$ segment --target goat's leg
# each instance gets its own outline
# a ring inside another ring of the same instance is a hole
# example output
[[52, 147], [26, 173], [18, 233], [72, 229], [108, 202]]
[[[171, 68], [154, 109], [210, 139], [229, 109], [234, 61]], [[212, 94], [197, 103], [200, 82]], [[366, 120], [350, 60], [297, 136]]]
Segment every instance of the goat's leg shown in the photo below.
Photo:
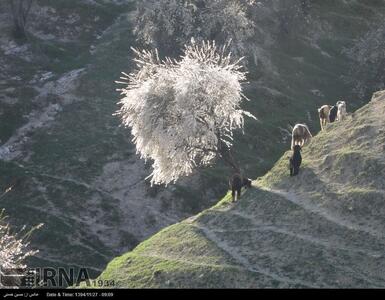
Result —
[[297, 176], [299, 173], [299, 167], [296, 166], [294, 169], [294, 176]]

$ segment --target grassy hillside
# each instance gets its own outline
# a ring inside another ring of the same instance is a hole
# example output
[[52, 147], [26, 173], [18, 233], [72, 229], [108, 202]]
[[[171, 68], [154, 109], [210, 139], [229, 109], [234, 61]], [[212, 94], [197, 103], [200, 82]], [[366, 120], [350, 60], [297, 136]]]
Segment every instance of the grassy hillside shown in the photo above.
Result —
[[[31, 267], [87, 267], [96, 277], [111, 259], [130, 250], [142, 241], [161, 229], [213, 205], [226, 190], [229, 170], [219, 163], [215, 167], [201, 170], [195, 175], [167, 188], [159, 187], [152, 188], [144, 180], [151, 171], [135, 154], [129, 131], [120, 127], [118, 118], [112, 115], [117, 108], [118, 94], [114, 82], [122, 71], [129, 72], [132, 66], [130, 46], [139, 46], [133, 33], [135, 1], [78, 0], [75, 5], [66, 0], [40, 0], [34, 2], [28, 20], [28, 41], [16, 41], [12, 35], [12, 20], [8, 1], [0, 1], [0, 146], [0, 191], [14, 185], [13, 191], [1, 200], [0, 207], [5, 209], [10, 221], [15, 228], [45, 223], [44, 227], [35, 234], [31, 244], [40, 251], [36, 258], [28, 262]], [[250, 100], [244, 107], [258, 117], [259, 122], [247, 120], [245, 135], [237, 134], [234, 150], [237, 159], [249, 176], [256, 177], [266, 173], [289, 146], [289, 125], [298, 122], [307, 122], [314, 133], [319, 127], [316, 108], [325, 103], [333, 103], [341, 97], [345, 97], [351, 111], [368, 101], [352, 93], [354, 76], [349, 71], [352, 62], [341, 50], [349, 47], [382, 19], [385, 13], [384, 0], [350, 1], [314, 0], [307, 20], [297, 19], [286, 33], [277, 33], [277, 20], [282, 11], [277, 11], [276, 4], [287, 0], [272, 1], [262, 0], [266, 8], [254, 20], [258, 29], [256, 38], [249, 42], [247, 55], [249, 76], [244, 90]], [[362, 190], [352, 190], [357, 195], [362, 195]]]
[[163, 230], [141, 244], [132, 251], [112, 261], [98, 279], [114, 280], [118, 287], [143, 288], [188, 288], [307, 287], [365, 287], [385, 287], [384, 261], [385, 233], [384, 215], [385, 211], [384, 181], [385, 173], [385, 91], [375, 94], [371, 102], [351, 115], [344, 121], [330, 125], [325, 132], [319, 133], [303, 151], [303, 165], [299, 176], [292, 178], [288, 176], [287, 152], [266, 175], [254, 181], [252, 189], [245, 192], [239, 202], [231, 203], [229, 193], [215, 206], [197, 215]]

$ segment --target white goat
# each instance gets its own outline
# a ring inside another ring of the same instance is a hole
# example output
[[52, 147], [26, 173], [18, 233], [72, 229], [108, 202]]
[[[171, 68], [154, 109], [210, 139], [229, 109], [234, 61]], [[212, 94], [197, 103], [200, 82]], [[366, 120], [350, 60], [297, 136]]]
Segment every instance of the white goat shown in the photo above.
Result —
[[337, 116], [338, 121], [341, 121], [347, 116], [346, 103], [345, 101], [338, 101], [336, 105], [337, 105], [338, 109]]

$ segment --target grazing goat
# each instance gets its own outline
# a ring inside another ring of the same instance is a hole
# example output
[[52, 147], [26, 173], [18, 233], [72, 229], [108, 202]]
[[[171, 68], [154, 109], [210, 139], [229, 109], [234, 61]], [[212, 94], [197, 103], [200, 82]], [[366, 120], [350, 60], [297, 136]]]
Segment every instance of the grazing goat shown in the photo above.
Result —
[[250, 179], [246, 178], [241, 175], [237, 173], [232, 176], [229, 181], [230, 188], [232, 191], [232, 201], [234, 202], [239, 199], [240, 199], [241, 195], [241, 191], [242, 187], [246, 187], [250, 188], [251, 186], [252, 181]]
[[326, 125], [329, 121], [329, 113], [332, 106], [327, 105], [323, 105], [322, 107], [318, 109], [319, 115], [320, 120], [321, 130], [324, 130]]
[[336, 105], [338, 109], [337, 116], [337, 120], [340, 121], [341, 121], [346, 117], [347, 113], [346, 106], [346, 102], [344, 101], [338, 101]]
[[337, 106], [333, 106], [330, 110], [329, 115], [329, 122], [332, 123], [336, 121], [338, 111], [338, 107]]
[[302, 148], [298, 145], [295, 145], [293, 151], [293, 153], [289, 160], [290, 162], [290, 176], [294, 176], [298, 175], [300, 166], [302, 162], [301, 149]]
[[293, 129], [292, 134], [291, 149], [294, 150], [294, 146], [298, 144], [302, 147], [306, 144], [305, 143], [309, 142], [312, 137], [312, 136], [307, 125], [303, 124], [296, 124], [294, 128]]

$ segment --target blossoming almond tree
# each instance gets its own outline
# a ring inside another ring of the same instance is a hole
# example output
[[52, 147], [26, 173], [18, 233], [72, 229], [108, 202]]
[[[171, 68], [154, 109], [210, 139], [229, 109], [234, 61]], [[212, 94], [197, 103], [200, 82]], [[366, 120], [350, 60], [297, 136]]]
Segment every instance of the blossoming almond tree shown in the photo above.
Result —
[[[24, 226], [19, 233], [12, 233], [9, 225], [6, 221], [6, 218], [4, 214], [4, 209], [0, 213], [0, 270], [2, 274], [7, 274], [7, 270], [20, 270], [26, 268], [25, 259], [36, 254], [39, 251], [29, 249], [29, 239], [33, 231], [38, 229], [44, 224], [40, 224], [27, 231]], [[7, 286], [17, 286], [20, 282], [7, 282]], [[1, 196], [0, 194], [0, 199], [6, 195], [12, 188], [8, 188]], [[0, 282], [0, 288], [2, 288], [4, 281], [4, 277]], [[13, 276], [11, 277], [14, 279], [17, 277]]]
[[233, 60], [226, 46], [220, 48], [213, 42], [202, 42], [197, 44], [192, 39], [191, 44], [185, 46], [184, 53], [178, 61], [168, 58], [161, 60], [157, 51], [134, 50], [136, 55], [137, 69], [132, 73], [121, 78], [125, 87], [120, 90], [123, 96], [119, 103], [121, 107], [117, 114], [121, 117], [123, 125], [130, 127], [137, 152], [145, 159], [151, 159], [153, 163], [153, 171], [150, 176], [152, 184], [168, 184], [176, 181], [182, 176], [190, 175], [197, 167], [211, 165], [219, 155], [239, 173], [239, 168], [232, 157], [230, 151], [233, 141], [233, 131], [244, 127], [244, 116], [253, 116], [239, 107], [243, 99], [241, 83], [245, 80], [245, 72], [241, 70], [240, 60]]
[[246, 42], [255, 35], [255, 30], [252, 17], [249, 15], [251, 10], [255, 9], [257, 5], [255, 0], [145, 0], [137, 1], [137, 10], [135, 16], [135, 26], [134, 31], [138, 39], [145, 44], [160, 48], [167, 53], [180, 53], [176, 49], [178, 50], [193, 37], [197, 40], [213, 39], [220, 43], [230, 39], [234, 42], [231, 45], [233, 53], [244, 55], [247, 51]]

